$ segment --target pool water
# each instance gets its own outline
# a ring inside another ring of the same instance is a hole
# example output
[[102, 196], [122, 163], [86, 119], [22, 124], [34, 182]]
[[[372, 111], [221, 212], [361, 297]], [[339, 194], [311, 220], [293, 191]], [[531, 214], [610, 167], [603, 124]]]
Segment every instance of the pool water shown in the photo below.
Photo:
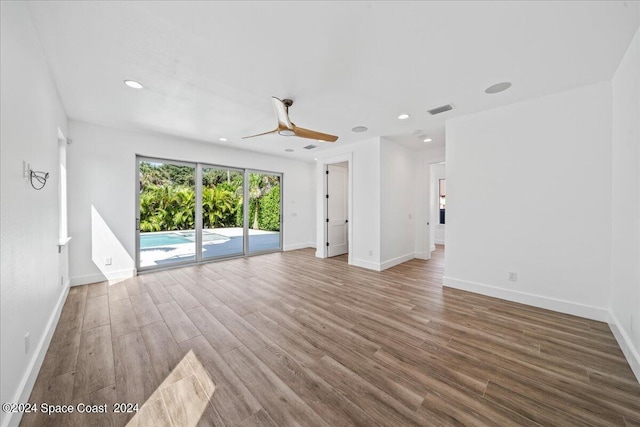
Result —
[[185, 235], [176, 233], [146, 234], [140, 233], [140, 248], [146, 248], [172, 245], [188, 243], [194, 243], [193, 237], [193, 233]]

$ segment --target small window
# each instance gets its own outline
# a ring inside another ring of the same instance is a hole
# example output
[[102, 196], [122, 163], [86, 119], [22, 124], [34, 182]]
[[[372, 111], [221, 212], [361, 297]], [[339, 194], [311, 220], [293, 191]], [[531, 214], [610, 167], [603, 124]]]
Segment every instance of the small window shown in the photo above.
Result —
[[58, 145], [59, 175], [60, 173], [59, 182], [58, 195], [59, 217], [59, 239], [60, 243], [68, 241], [67, 198], [67, 183], [66, 160], [66, 151], [67, 141], [59, 137]]
[[439, 224], [445, 224], [445, 220], [446, 198], [446, 179], [440, 179], [439, 182]]

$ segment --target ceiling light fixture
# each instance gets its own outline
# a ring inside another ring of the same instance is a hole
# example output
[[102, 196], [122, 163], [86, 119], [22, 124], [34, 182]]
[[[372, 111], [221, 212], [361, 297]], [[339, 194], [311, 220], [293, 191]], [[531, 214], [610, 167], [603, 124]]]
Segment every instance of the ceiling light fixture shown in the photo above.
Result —
[[407, 119], [411, 116], [409, 114], [403, 113], [398, 116], [398, 119], [403, 120]]
[[287, 152], [294, 152], [294, 150], [290, 148], [288, 148], [283, 151]]
[[226, 138], [222, 137], [218, 139], [220, 140], [219, 141], [225, 142], [229, 140]]
[[493, 94], [501, 92], [506, 90], [508, 89], [513, 85], [509, 82], [503, 82], [492, 85], [486, 89], [485, 88], [485, 93], [489, 94]]
[[140, 83], [136, 81], [132, 80], [124, 80], [124, 84], [129, 87], [135, 89], [142, 89], [143, 87], [144, 86]]
[[364, 126], [357, 126], [353, 128], [352, 127], [352, 131], [357, 133], [364, 132], [368, 130], [368, 128]]
[[422, 141], [427, 142], [431, 142], [432, 140], [432, 138], [426, 138]]

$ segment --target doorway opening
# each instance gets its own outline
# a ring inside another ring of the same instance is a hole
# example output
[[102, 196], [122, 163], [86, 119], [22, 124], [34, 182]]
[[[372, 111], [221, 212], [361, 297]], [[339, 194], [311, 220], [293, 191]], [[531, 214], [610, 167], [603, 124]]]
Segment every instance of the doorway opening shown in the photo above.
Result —
[[430, 235], [430, 248], [431, 252], [436, 251], [436, 245], [445, 245], [445, 220], [446, 198], [447, 194], [446, 189], [446, 162], [429, 163], [430, 198], [429, 196], [429, 214], [431, 226]]

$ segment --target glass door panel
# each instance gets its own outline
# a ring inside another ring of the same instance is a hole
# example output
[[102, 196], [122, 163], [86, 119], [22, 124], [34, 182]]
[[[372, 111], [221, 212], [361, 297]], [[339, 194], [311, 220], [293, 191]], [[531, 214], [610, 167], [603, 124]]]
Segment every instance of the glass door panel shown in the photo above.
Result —
[[139, 268], [146, 269], [196, 261], [195, 186], [196, 166], [161, 160], [139, 158], [138, 231]]
[[243, 200], [243, 186], [244, 180], [242, 171], [225, 168], [202, 166], [202, 237], [201, 254], [202, 260], [222, 257], [244, 255]]
[[256, 172], [248, 172], [249, 181], [248, 194], [249, 203], [248, 228], [248, 252], [254, 252], [281, 250], [281, 175], [275, 174]]

